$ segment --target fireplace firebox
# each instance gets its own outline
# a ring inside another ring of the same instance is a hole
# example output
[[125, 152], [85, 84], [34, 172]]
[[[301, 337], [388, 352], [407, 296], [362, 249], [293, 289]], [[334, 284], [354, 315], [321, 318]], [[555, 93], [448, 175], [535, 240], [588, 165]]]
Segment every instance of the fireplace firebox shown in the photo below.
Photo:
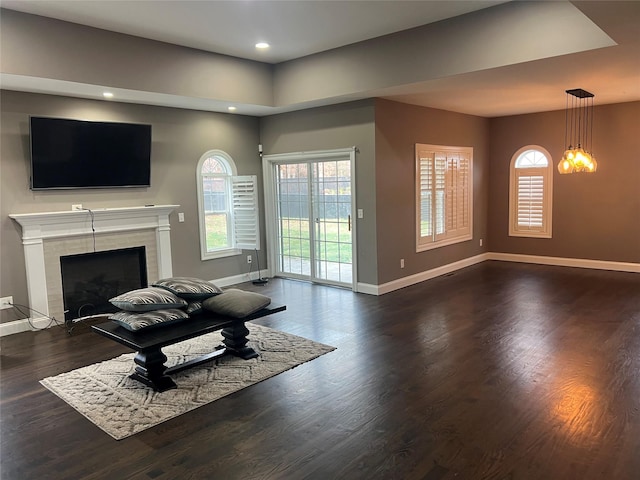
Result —
[[124, 292], [148, 286], [147, 285], [146, 250], [144, 246], [61, 256], [60, 260], [65, 321], [70, 321], [78, 318], [117, 311], [117, 308], [109, 303], [109, 299]]

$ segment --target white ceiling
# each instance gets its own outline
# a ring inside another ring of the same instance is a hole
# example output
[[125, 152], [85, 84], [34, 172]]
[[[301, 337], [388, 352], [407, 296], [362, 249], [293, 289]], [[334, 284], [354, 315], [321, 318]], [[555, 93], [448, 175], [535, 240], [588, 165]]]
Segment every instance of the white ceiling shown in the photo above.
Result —
[[[152, 1], [76, 0], [2, 0], [2, 7], [137, 36], [268, 63], [277, 63], [423, 25], [489, 7], [504, 2], [487, 0], [355, 1], [308, 0], [286, 1], [263, 0], [203, 1], [179, 0]], [[615, 103], [640, 100], [640, 2], [571, 2], [616, 42], [617, 46], [418, 83], [366, 93], [361, 96], [379, 96], [403, 102], [490, 117], [564, 108], [564, 91], [568, 88], [586, 88], [596, 94], [596, 103]], [[128, 93], [126, 101], [206, 110], [223, 111], [220, 103], [190, 98], [163, 100], [148, 92]], [[66, 94], [64, 82], [49, 82], [45, 89], [38, 79], [31, 79], [33, 86], [23, 85], [22, 90]], [[277, 113], [283, 109], [264, 107], [248, 114], [263, 115]], [[267, 40], [272, 46], [268, 51], [256, 51], [254, 43]], [[5, 75], [3, 81], [5, 89], [10, 78]], [[534, 36], [536, 32], [522, 32]]]

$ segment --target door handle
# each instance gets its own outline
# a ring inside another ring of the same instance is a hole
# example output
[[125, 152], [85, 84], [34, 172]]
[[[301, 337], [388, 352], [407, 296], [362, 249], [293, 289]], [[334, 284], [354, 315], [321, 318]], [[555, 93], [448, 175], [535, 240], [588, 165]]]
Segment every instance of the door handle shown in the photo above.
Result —
[[349, 213], [348, 218], [348, 231], [351, 231], [351, 216]]

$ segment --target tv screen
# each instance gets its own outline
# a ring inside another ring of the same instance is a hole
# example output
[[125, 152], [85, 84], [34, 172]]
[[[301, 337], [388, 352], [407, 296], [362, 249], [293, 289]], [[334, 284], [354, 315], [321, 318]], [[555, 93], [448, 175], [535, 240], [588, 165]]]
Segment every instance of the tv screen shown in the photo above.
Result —
[[100, 188], [121, 187], [144, 187], [150, 184], [151, 125], [107, 122], [100, 122], [31, 116], [30, 121], [31, 165], [31, 186], [32, 190], [53, 189]]

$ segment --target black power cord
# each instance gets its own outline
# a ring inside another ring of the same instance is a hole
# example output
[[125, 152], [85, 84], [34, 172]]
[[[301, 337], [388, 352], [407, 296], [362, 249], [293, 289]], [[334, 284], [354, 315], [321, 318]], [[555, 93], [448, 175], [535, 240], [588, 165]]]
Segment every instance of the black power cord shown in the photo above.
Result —
[[[14, 303], [11, 303], [10, 306], [14, 309], [20, 314], [24, 316], [32, 330], [38, 331], [48, 329], [53, 325], [57, 326], [61, 328], [67, 328], [67, 333], [71, 334], [71, 330], [68, 329], [67, 323], [65, 320], [64, 324], [60, 323], [56, 318], [52, 316], [46, 315], [28, 306]], [[34, 325], [28, 313], [22, 309], [27, 309], [29, 312], [33, 312], [45, 318], [49, 319], [49, 323], [44, 327], [38, 327]]]
[[95, 219], [95, 215], [93, 211], [91, 209], [87, 208], [82, 208], [82, 210], [89, 212], [91, 219], [91, 225], [93, 244], [93, 248], [94, 254], [96, 251], [96, 240]]
[[[84, 322], [96, 318], [102, 318], [106, 315], [104, 313], [84, 316], [73, 319], [65, 319], [63, 323], [59, 322], [55, 317], [43, 314], [43, 313], [28, 306], [19, 304], [12, 303], [8, 304], [19, 313], [25, 317], [32, 330], [39, 331], [48, 329], [53, 325], [65, 329], [70, 336], [76, 323]], [[38, 327], [34, 325], [29, 315], [22, 309], [26, 309], [30, 312], [33, 312], [45, 318], [49, 319], [49, 323], [44, 327]]]
[[252, 283], [255, 285], [265, 285], [267, 284], [269, 280], [267, 278], [263, 278], [261, 275], [261, 271], [258, 253], [257, 249], [254, 249], [256, 256], [256, 260], [258, 264], [258, 279], [254, 280]]

